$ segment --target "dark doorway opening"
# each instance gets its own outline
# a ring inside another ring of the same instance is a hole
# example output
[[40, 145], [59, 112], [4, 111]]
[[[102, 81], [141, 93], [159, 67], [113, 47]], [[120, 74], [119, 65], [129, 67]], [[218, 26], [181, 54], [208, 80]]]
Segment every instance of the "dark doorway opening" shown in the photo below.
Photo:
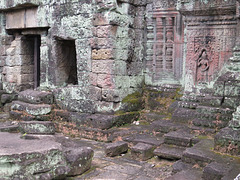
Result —
[[77, 66], [76, 51], [75, 40], [67, 40], [57, 39], [56, 42], [56, 50], [55, 48], [56, 54], [57, 64], [56, 81], [56, 85], [66, 85], [71, 84], [76, 85], [78, 84], [77, 71]]
[[41, 39], [40, 35], [27, 35], [23, 37], [21, 41], [22, 42], [21, 47], [21, 55], [23, 55], [24, 56], [22, 64], [22, 73], [21, 71], [22, 77], [22, 82], [25, 84], [29, 84], [27, 85], [31, 87], [25, 87], [28, 88], [33, 88], [35, 89], [40, 86], [40, 53]]

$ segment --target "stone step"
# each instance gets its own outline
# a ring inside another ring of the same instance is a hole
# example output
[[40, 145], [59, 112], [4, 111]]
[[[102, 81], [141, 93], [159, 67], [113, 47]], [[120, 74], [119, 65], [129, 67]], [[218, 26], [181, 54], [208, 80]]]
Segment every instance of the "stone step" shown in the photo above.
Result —
[[192, 131], [200, 135], [215, 135], [215, 134], [217, 131], [217, 129], [209, 128], [201, 126], [190, 125], [189, 128], [193, 130]]
[[216, 121], [202, 119], [196, 118], [198, 119], [195, 119], [192, 121], [195, 126], [198, 126], [212, 128], [216, 128], [220, 129], [225, 127], [229, 124], [227, 123], [229, 122], [225, 121], [217, 120], [219, 121], [215, 120]]
[[172, 176], [169, 177], [164, 180], [201, 180], [202, 178], [202, 171], [197, 169], [188, 169], [190, 170], [185, 170], [177, 173]]
[[204, 168], [203, 172], [203, 176], [201, 177], [205, 180], [211, 180], [216, 179], [216, 180], [220, 179], [219, 180], [223, 178], [225, 174], [226, 175], [230, 170], [230, 169], [229, 165], [215, 162], [213, 162], [209, 164]]
[[45, 104], [31, 104], [19, 101], [14, 101], [11, 107], [11, 110], [22, 111], [24, 111], [29, 114], [34, 116], [45, 115], [49, 114], [50, 113], [52, 108], [51, 105]]
[[196, 113], [196, 117], [202, 119], [207, 119], [213, 121], [218, 120], [225, 121], [229, 121], [231, 120], [233, 116], [232, 114], [228, 114], [214, 113], [210, 114], [212, 113]]
[[128, 113], [123, 113], [119, 115], [99, 114], [90, 114], [86, 113], [68, 112], [64, 111], [54, 110], [54, 114], [55, 114], [60, 117], [64, 119], [63, 120], [72, 122], [79, 126], [84, 126], [88, 127], [97, 128], [103, 130], [109, 129], [113, 127], [114, 126], [120, 126], [126, 124], [132, 123], [134, 121], [138, 119], [139, 114], [138, 112]]
[[160, 158], [175, 160], [178, 160], [182, 158], [183, 152], [184, 150], [185, 152], [185, 148], [181, 147], [178, 147], [176, 146], [163, 144], [159, 147], [155, 149], [153, 153]]
[[156, 120], [158, 121], [153, 121], [151, 125], [151, 126], [153, 130], [154, 131], [156, 132], [167, 133], [171, 131], [175, 131], [181, 128], [183, 126], [178, 124], [177, 124], [169, 120]]
[[70, 113], [70, 114], [69, 118], [71, 122], [76, 122], [77, 125], [81, 126], [85, 126], [89, 127], [102, 129], [102, 130], [111, 128], [112, 127], [113, 127], [117, 120], [117, 116], [113, 115], [97, 114], [78, 113], [77, 113]]
[[172, 117], [171, 119], [176, 122], [185, 123], [187, 123], [195, 118], [197, 113], [195, 109], [179, 108], [178, 108], [173, 112]]
[[199, 106], [196, 108], [197, 112], [205, 114], [212, 114], [219, 113], [223, 115], [229, 115], [229, 114], [231, 115], [234, 111], [233, 109], [227, 108], [214, 107], [208, 106]]
[[190, 102], [199, 103], [201, 98], [202, 98], [202, 96], [192, 95], [188, 95], [187, 94], [183, 95], [180, 99], [181, 101]]
[[55, 134], [55, 127], [53, 122], [49, 121], [27, 121], [23, 122], [20, 122], [19, 124], [19, 128], [22, 133], [33, 134]]
[[18, 132], [19, 131], [19, 127], [18, 123], [10, 121], [5, 121], [7, 122], [0, 122], [0, 132]]
[[45, 115], [34, 116], [26, 113], [27, 112], [21, 111], [15, 111], [13, 110], [9, 112], [10, 118], [18, 120], [27, 121], [36, 121], [34, 120], [41, 121], [48, 121], [52, 118], [51, 117], [49, 114]]
[[173, 131], [168, 133], [164, 135], [164, 143], [168, 144], [177, 145], [175, 146], [191, 147], [193, 145], [193, 141], [195, 136], [194, 135], [189, 133], [189, 132], [186, 131], [188, 130], [179, 130], [177, 131]]
[[27, 90], [20, 92], [19, 92], [18, 96], [18, 100], [21, 101], [28, 103], [35, 104], [53, 104], [54, 100], [54, 98], [52, 92], [41, 91], [37, 91], [28, 89], [29, 90]]
[[118, 128], [116, 127], [110, 129], [110, 130], [114, 129], [114, 131], [110, 136], [110, 141], [114, 141], [123, 139], [125, 138], [132, 139], [133, 135], [136, 134], [140, 135], [141, 134], [147, 134], [151, 136], [152, 137], [151, 135], [154, 134], [158, 137], [161, 137], [163, 142], [162, 134], [161, 133], [157, 133], [153, 132], [152, 127], [149, 125], [138, 125], [132, 124], [127, 126]]
[[163, 138], [161, 137], [156, 137], [151, 135], [145, 134], [134, 134], [136, 135], [126, 136], [128, 137], [123, 137], [123, 140], [130, 143], [133, 143], [134, 145], [138, 143], [143, 143], [155, 146], [156, 147], [161, 145], [162, 143], [163, 145]]
[[198, 103], [189, 101], [181, 101], [179, 102], [178, 103], [178, 107], [183, 108], [196, 109], [196, 108], [198, 105]]
[[221, 106], [223, 101], [223, 97], [221, 96], [207, 96], [203, 97], [200, 101], [200, 103], [202, 106], [215, 107], [219, 107]]

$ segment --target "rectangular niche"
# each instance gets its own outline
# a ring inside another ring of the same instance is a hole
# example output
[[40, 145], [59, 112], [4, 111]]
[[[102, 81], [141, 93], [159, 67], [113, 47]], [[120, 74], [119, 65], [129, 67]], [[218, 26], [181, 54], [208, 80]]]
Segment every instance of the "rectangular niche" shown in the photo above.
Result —
[[76, 85], [78, 84], [77, 71], [77, 66], [76, 51], [75, 40], [69, 40], [57, 39], [56, 42], [56, 47], [55, 51], [56, 55], [56, 63], [57, 67], [56, 72], [56, 85], [58, 86], [67, 85], [69, 84]]

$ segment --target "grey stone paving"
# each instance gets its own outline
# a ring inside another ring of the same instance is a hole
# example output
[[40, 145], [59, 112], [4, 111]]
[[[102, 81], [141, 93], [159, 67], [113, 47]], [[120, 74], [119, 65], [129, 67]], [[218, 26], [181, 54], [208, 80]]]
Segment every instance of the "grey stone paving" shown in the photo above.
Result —
[[103, 149], [105, 143], [90, 140], [82, 139], [77, 141], [79, 144], [83, 144], [92, 147], [94, 150], [94, 154], [91, 171], [90, 170], [82, 175], [74, 178], [76, 180], [82, 180], [86, 179], [93, 180], [98, 180], [102, 179], [107, 180], [124, 180], [122, 179], [131, 180], [160, 180], [165, 178], [171, 176], [172, 171], [172, 167], [173, 161], [161, 160], [155, 157], [147, 161], [139, 161], [132, 159], [130, 153], [124, 154], [120, 156], [112, 157], [106, 157], [104, 151], [104, 147]]
[[[134, 130], [127, 134], [119, 133], [123, 135], [121, 139], [127, 141], [129, 148], [127, 153], [121, 155], [122, 150], [119, 156], [111, 157], [106, 156], [106, 151], [105, 147], [111, 143], [102, 142], [81, 138], [71, 138], [58, 134], [47, 136], [41, 136], [42, 142], [37, 136], [30, 134], [24, 135], [25, 139], [19, 139], [20, 134], [14, 133], [10, 134], [5, 132], [1, 133], [0, 146], [0, 154], [8, 152], [13, 155], [16, 152], [23, 152], [30, 150], [35, 153], [35, 147], [39, 151], [45, 151], [41, 148], [50, 148], [55, 144], [61, 149], [65, 149], [72, 148], [72, 152], [81, 148], [82, 147], [90, 147], [94, 152], [91, 168], [86, 172], [79, 176], [72, 177], [68, 177], [67, 180], [109, 180], [137, 180], [176, 180], [201, 180], [204, 174], [205, 178], [210, 176], [214, 179], [221, 176], [224, 180], [234, 179], [239, 173], [240, 158], [228, 156], [214, 151], [214, 138], [197, 136], [193, 135], [187, 131], [177, 130], [174, 132], [171, 131], [164, 135], [160, 134], [160, 135], [147, 134], [149, 131], [135, 131], [137, 125]], [[156, 156], [146, 161], [135, 160], [136, 158], [132, 152], [132, 148], [138, 143], [140, 142], [155, 148], [164, 152], [164, 155], [155, 153]], [[17, 121], [6, 121], [8, 118], [2, 114], [2, 119], [0, 116], [0, 128], [7, 129], [8, 126], [17, 125]], [[172, 148], [181, 148], [176, 158], [171, 158], [169, 159], [182, 159], [178, 162], [164, 159], [161, 158], [169, 158]], [[171, 141], [168, 142], [168, 145], [163, 143], [166, 142], [166, 138], [171, 137]], [[176, 142], [188, 147], [176, 146]], [[119, 128], [119, 132], [124, 131], [126, 128]], [[223, 168], [227, 164], [230, 169]], [[138, 126], [141, 130], [144, 126]], [[49, 137], [45, 141], [43, 137]], [[127, 129], [131, 130], [132, 125]]]

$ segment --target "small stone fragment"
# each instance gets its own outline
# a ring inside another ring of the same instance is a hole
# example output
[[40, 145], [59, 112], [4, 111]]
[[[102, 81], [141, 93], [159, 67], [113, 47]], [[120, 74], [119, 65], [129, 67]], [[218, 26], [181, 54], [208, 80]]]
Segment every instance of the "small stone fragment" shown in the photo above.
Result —
[[128, 144], [126, 142], [122, 141], [118, 141], [118, 142], [107, 144], [107, 146], [105, 148], [105, 152], [106, 156], [111, 156], [109, 157], [117, 156], [128, 151]]

